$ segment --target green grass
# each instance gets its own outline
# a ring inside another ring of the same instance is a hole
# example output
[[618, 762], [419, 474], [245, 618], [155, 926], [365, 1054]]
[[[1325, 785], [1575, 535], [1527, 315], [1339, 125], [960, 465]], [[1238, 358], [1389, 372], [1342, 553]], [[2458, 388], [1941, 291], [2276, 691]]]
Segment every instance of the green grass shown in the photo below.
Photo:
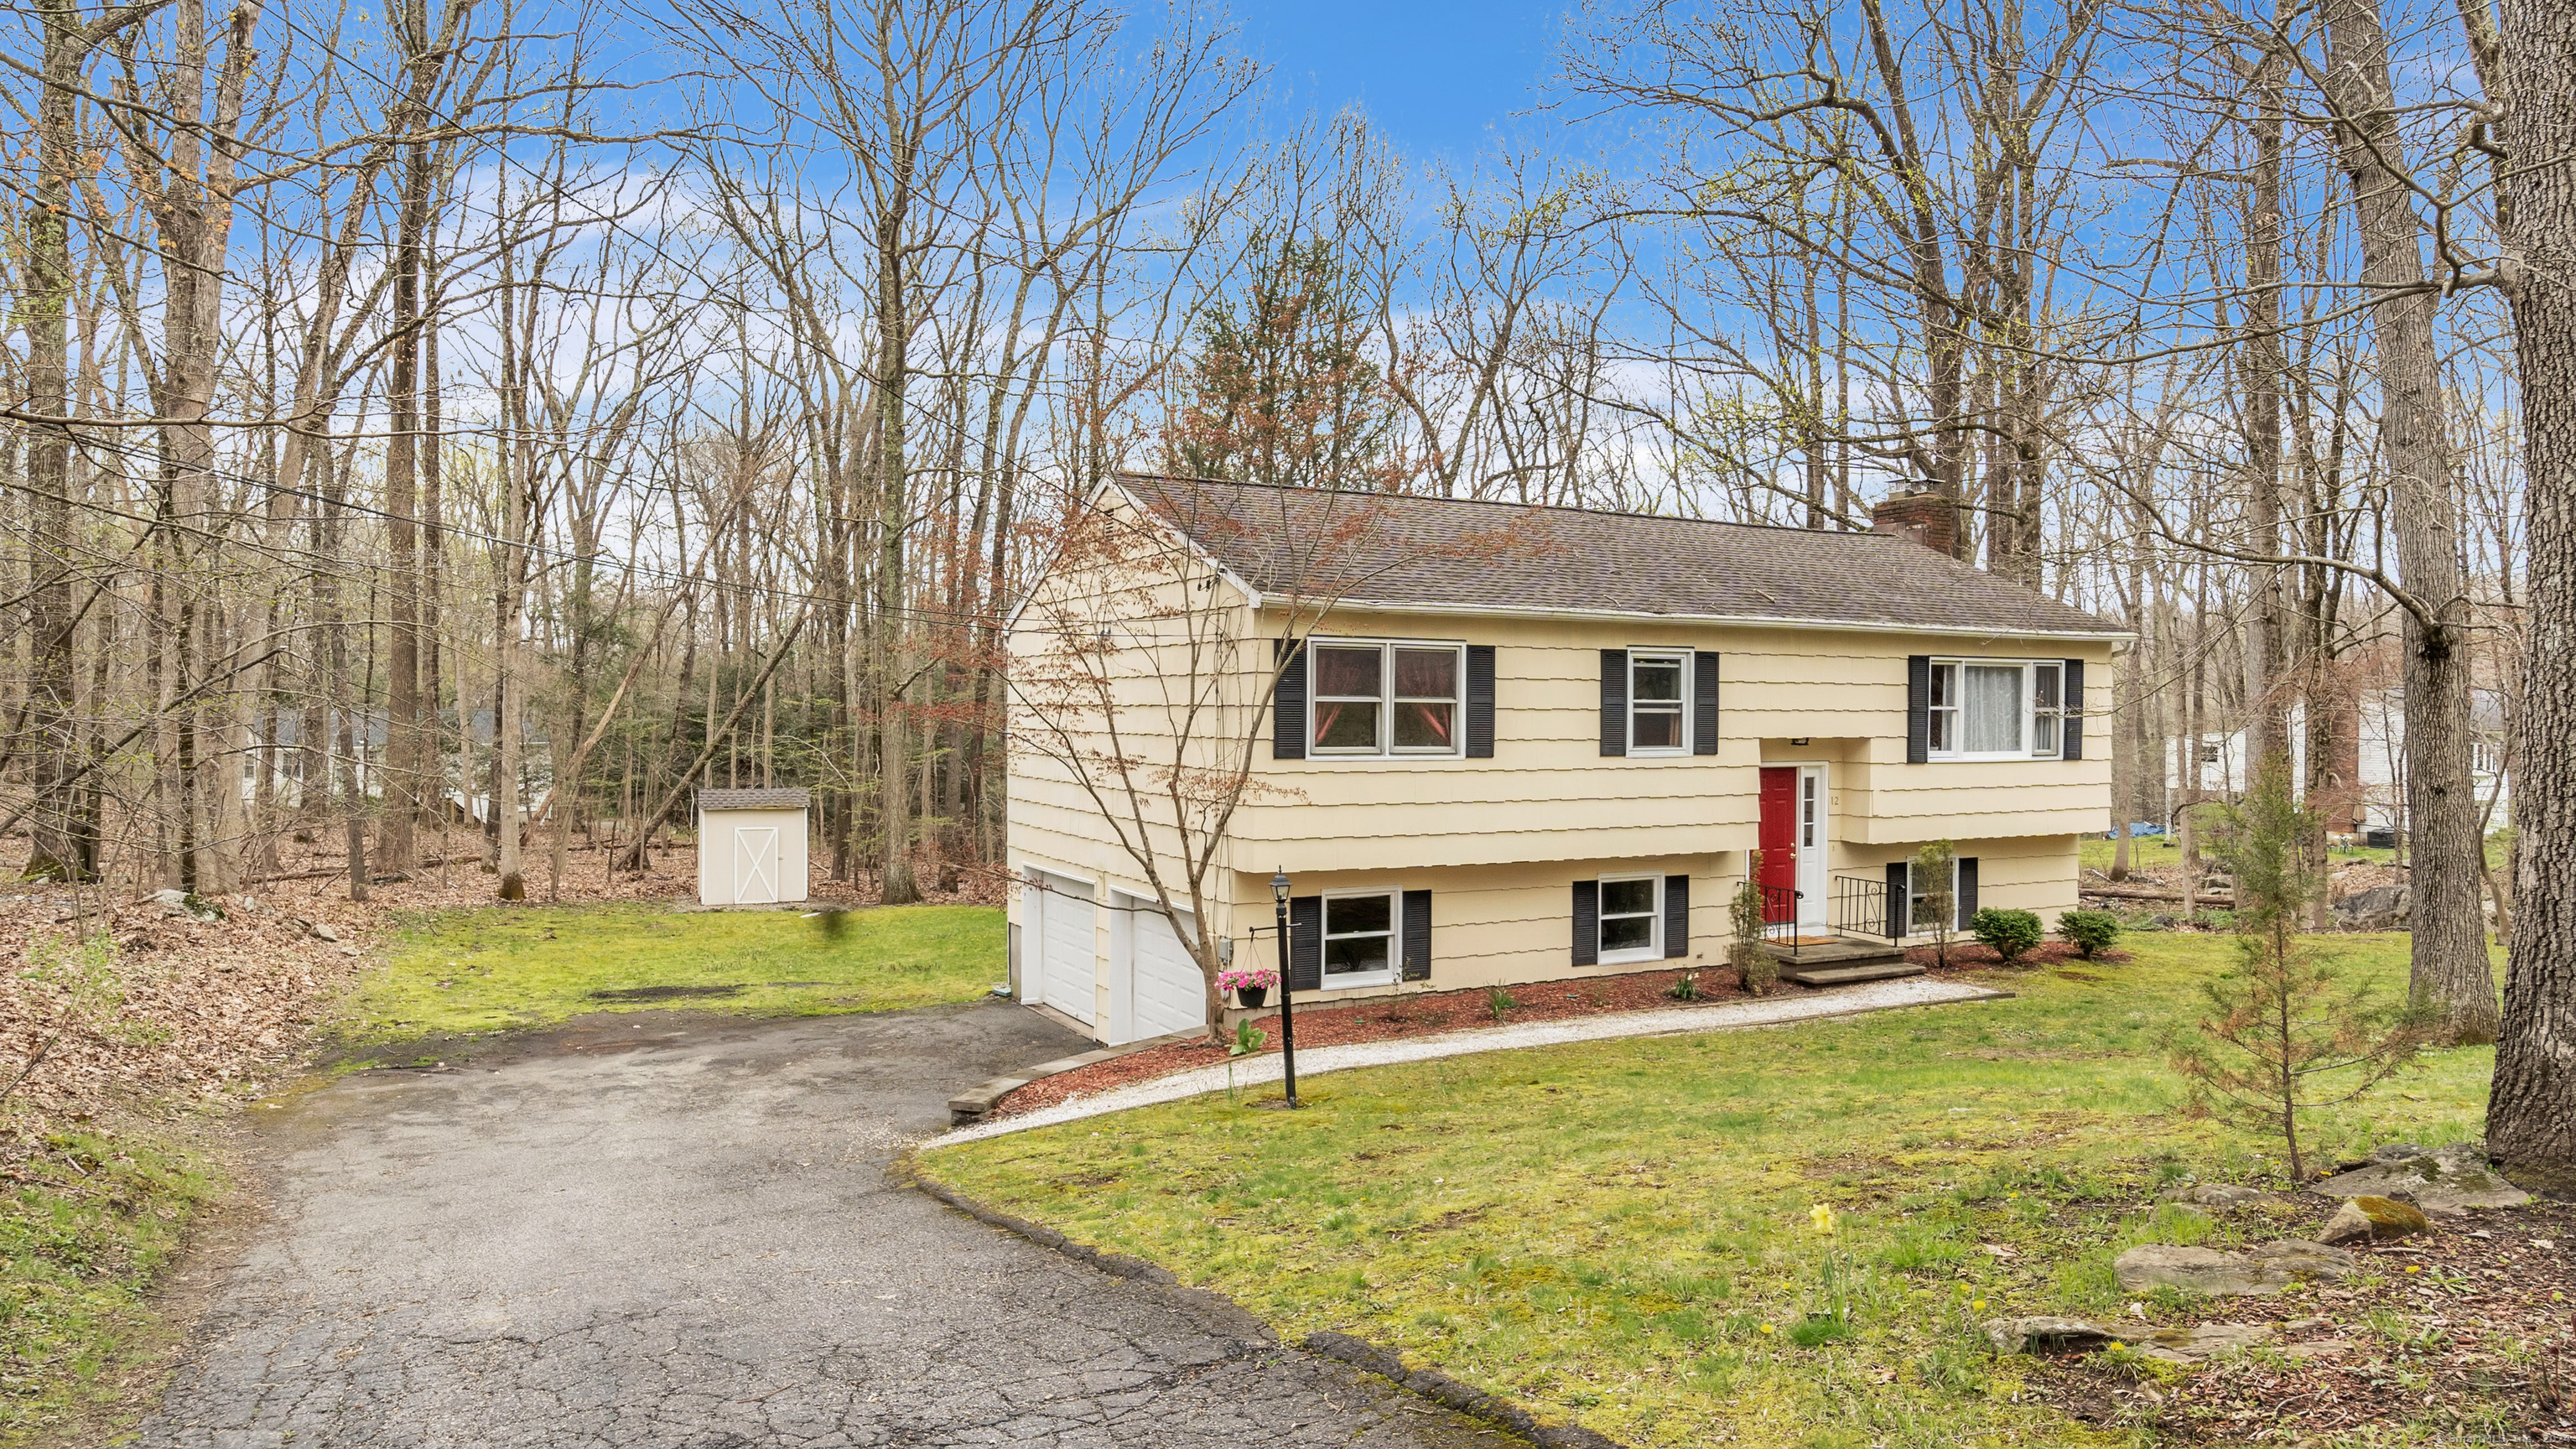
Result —
[[0, 1201], [0, 1444], [21, 1444], [64, 1422], [117, 1417], [124, 1387], [118, 1379], [146, 1349], [158, 1329], [143, 1302], [144, 1289], [178, 1248], [184, 1226], [216, 1189], [201, 1158], [150, 1133], [86, 1130], [51, 1133], [18, 1163], [15, 1189]]
[[[2133, 962], [1997, 975], [2018, 997], [1752, 1031], [1501, 1053], [1313, 1078], [1296, 1115], [1231, 1104], [1222, 1095], [924, 1153], [922, 1168], [963, 1192], [1226, 1293], [1292, 1335], [1341, 1329], [1632, 1445], [2118, 1444], [2021, 1395], [2023, 1362], [1992, 1357], [1973, 1325], [1997, 1314], [2127, 1312], [2109, 1266], [2119, 1250], [2144, 1240], [2234, 1242], [2245, 1228], [2152, 1203], [2159, 1183], [2187, 1171], [2208, 1180], [2279, 1180], [2278, 1143], [2188, 1113], [2161, 1043], [2194, 1013], [2197, 982], [2233, 959], [2225, 938], [2132, 936]], [[2320, 1116], [2311, 1141], [2321, 1157], [2394, 1136], [2439, 1143], [2479, 1135], [2491, 1050], [2442, 1051], [2362, 1104]], [[2324, 937], [2316, 946], [2383, 991], [2403, 989], [2405, 937]], [[1839, 1215], [1829, 1235], [1812, 1216], [1822, 1206]]]
[[[682, 1007], [754, 1014], [869, 1012], [974, 1000], [1007, 976], [1004, 915], [998, 908], [962, 906], [871, 909], [807, 918], [793, 912], [676, 912], [659, 905], [621, 905], [562, 909], [490, 908], [424, 914], [406, 923], [383, 964], [363, 977], [335, 1026], [345, 1038], [374, 1041], [540, 1027], [586, 1012]], [[596, 993], [669, 988], [742, 988], [735, 992], [652, 1000], [601, 1000]]]

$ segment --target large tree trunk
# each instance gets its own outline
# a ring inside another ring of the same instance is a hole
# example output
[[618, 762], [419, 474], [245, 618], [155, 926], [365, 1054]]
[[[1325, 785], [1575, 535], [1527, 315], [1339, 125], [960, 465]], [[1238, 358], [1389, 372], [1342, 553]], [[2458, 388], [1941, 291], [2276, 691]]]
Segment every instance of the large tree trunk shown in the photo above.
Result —
[[2459, 554], [2454, 456], [2445, 428], [2435, 330], [2436, 295], [2425, 287], [2421, 224], [2395, 166], [2403, 165], [2403, 139], [2396, 122], [2385, 31], [2374, 0], [2333, 0], [2326, 11], [2333, 51], [2328, 79], [2344, 166], [2353, 190], [2364, 283], [2381, 291], [2372, 309], [2382, 400], [2382, 453], [2391, 474], [2391, 517], [2405, 587], [2423, 612], [2406, 612], [2403, 633], [2407, 825], [2411, 835], [2412, 998], [2436, 1017], [2439, 1039], [2457, 1045], [2495, 1040], [2498, 1010], [2480, 903], [2481, 842], [2470, 774], [2470, 612]]
[[2514, 178], [2507, 229], [2526, 436], [2529, 548], [2524, 686], [2515, 759], [2513, 810], [2520, 833], [2514, 893], [2517, 909], [2487, 1128], [2489, 1148], [2525, 1186], [2576, 1194], [2576, 684], [2563, 663], [2576, 653], [2576, 170], [2567, 159], [2576, 152], [2576, 0], [2502, 0], [2503, 93], [2510, 118], [2509, 149], [2528, 166]]
[[35, 10], [43, 32], [42, 77], [36, 101], [37, 165], [30, 205], [24, 209], [25, 289], [17, 300], [27, 340], [24, 367], [25, 409], [38, 417], [27, 452], [30, 546], [27, 626], [32, 648], [26, 727], [37, 746], [29, 769], [35, 797], [27, 816], [32, 846], [26, 876], [81, 881], [95, 879], [99, 861], [98, 823], [83, 808], [83, 763], [75, 705], [78, 547], [72, 520], [71, 433], [66, 421], [72, 413], [68, 313], [74, 282], [69, 229], [74, 179], [89, 163], [76, 120], [89, 58], [101, 45], [162, 7], [166, 0], [114, 8], [84, 26], [74, 6], [41, 4]]

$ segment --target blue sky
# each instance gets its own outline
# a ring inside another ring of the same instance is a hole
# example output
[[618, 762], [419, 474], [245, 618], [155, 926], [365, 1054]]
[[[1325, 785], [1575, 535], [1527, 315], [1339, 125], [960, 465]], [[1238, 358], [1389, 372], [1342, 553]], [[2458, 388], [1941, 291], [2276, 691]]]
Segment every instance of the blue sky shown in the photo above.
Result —
[[1535, 86], [1548, 74], [1568, 0], [1245, 0], [1236, 10], [1245, 49], [1269, 66], [1276, 96], [1288, 110], [1328, 112], [1358, 102], [1409, 156], [1465, 158], [1492, 127], [1510, 131], [1534, 124], [1510, 119], [1536, 102]]

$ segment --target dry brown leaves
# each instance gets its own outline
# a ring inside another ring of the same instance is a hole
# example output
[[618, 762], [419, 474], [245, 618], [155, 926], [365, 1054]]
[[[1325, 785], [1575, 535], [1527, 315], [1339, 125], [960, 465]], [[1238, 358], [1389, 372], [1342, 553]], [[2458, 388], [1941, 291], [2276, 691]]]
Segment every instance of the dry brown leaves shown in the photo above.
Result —
[[2145, 1428], [2182, 1443], [2343, 1444], [2376, 1434], [2396, 1441], [2407, 1432], [2459, 1436], [2457, 1442], [2576, 1444], [2576, 1404], [2567, 1375], [2576, 1368], [2576, 1204], [2546, 1202], [2437, 1218], [2431, 1234], [2358, 1250], [2374, 1286], [2323, 1289], [2291, 1301], [2214, 1300], [2184, 1316], [2191, 1322], [2291, 1319], [2283, 1344], [2297, 1357], [2258, 1351], [2166, 1381], [2138, 1377], [2099, 1358], [2050, 1361], [2045, 1378], [2047, 1396], [2079, 1418], [2107, 1426]]
[[[0, 937], [0, 1086], [18, 1077], [41, 1048], [44, 1057], [8, 1097], [26, 1136], [116, 1105], [162, 1100], [192, 1105], [233, 1100], [295, 1058], [332, 1002], [406, 912], [496, 904], [496, 878], [481, 867], [479, 832], [423, 833], [419, 852], [428, 864], [405, 879], [377, 878], [365, 903], [349, 901], [343, 858], [335, 844], [283, 842], [269, 877], [207, 899], [226, 914], [218, 921], [170, 915], [146, 887], [128, 883], [78, 888], [16, 883], [27, 848], [22, 836], [1, 848]], [[69, 1029], [60, 1001], [25, 975], [40, 940], [67, 946], [104, 930], [115, 943], [125, 1002], [107, 1030]], [[695, 889], [695, 852], [686, 846], [657, 850], [646, 874], [608, 873], [605, 849], [569, 849], [559, 897], [563, 903], [687, 900]], [[997, 904], [1006, 879], [999, 871], [923, 862], [921, 873], [933, 904]], [[529, 908], [543, 909], [550, 890], [548, 842], [539, 837], [527, 849]], [[812, 894], [820, 901], [874, 904], [875, 884], [818, 881]]]

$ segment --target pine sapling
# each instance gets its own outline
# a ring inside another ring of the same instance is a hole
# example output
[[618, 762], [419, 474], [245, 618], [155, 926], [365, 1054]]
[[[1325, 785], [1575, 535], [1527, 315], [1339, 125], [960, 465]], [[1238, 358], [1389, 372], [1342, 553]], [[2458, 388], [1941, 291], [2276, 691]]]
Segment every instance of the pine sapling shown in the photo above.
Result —
[[2307, 909], [2325, 888], [2304, 847], [2313, 819], [2291, 796], [2286, 770], [2266, 768], [2243, 805], [2211, 810], [2219, 827], [2213, 850], [2235, 880], [2236, 970], [2204, 984], [2207, 1010], [2194, 1031], [2177, 1033], [2168, 1045], [2172, 1066], [2192, 1084], [2195, 1104], [2281, 1133], [2293, 1186], [2308, 1179], [2298, 1126], [2301, 1114], [2354, 1100], [2413, 1061], [2426, 1038], [2424, 1020], [2407, 1008], [2376, 1002], [2359, 984], [2347, 985], [2327, 961], [2305, 945], [2300, 931]]

